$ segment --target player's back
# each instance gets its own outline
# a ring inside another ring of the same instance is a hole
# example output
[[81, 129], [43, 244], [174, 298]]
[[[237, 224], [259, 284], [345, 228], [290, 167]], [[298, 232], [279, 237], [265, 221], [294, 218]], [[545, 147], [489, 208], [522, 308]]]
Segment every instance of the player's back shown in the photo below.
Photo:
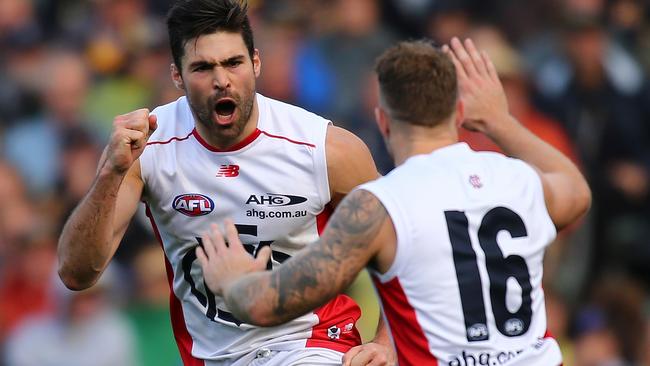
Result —
[[[556, 232], [545, 205], [542, 185], [538, 174], [524, 162], [494, 153], [476, 153], [462, 142], [437, 150], [430, 154], [412, 157], [385, 177], [363, 186], [378, 197], [389, 213], [396, 229], [397, 247], [395, 260], [388, 272], [374, 277], [399, 355], [400, 365], [438, 364], [443, 365], [504, 365], [524, 356], [518, 355], [546, 336], [546, 322], [542, 281], [542, 264], [545, 247], [554, 239]], [[537, 351], [547, 354], [535, 357], [545, 365], [559, 364], [561, 360], [555, 345], [549, 353], [542, 344]]]

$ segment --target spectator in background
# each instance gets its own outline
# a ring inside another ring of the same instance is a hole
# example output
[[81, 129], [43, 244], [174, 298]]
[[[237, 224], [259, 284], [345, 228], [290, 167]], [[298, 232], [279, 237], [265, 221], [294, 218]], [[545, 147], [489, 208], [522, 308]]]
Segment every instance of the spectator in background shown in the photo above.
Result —
[[639, 66], [621, 47], [608, 37], [602, 25], [596, 17], [579, 13], [566, 15], [563, 57], [547, 63], [537, 75], [540, 105], [549, 113], [562, 122], [574, 142], [594, 194], [594, 203], [592, 211], [594, 241], [592, 269], [594, 279], [601, 271], [612, 269], [623, 270], [630, 264], [628, 254], [647, 263], [650, 259], [650, 252], [641, 250], [646, 242], [642, 229], [648, 217], [649, 159], [650, 136], [645, 122], [650, 115], [647, 111], [647, 82]]
[[0, 4], [0, 131], [24, 115], [32, 113], [37, 105], [37, 94], [38, 86], [42, 81], [39, 75], [38, 71], [42, 63], [44, 53], [43, 40], [44, 33], [35, 18], [33, 2], [29, 0], [2, 0]]
[[[561, 124], [543, 114], [533, 106], [529, 93], [529, 85], [523, 67], [522, 61], [516, 50], [509, 45], [507, 41], [497, 28], [486, 26], [472, 30], [471, 35], [480, 49], [484, 49], [491, 57], [504, 88], [512, 115], [516, 118], [528, 129], [543, 140], [550, 144], [572, 160], [577, 163], [577, 158], [573, 145]], [[502, 152], [497, 145], [483, 134], [470, 131], [466, 129], [460, 129], [460, 140], [465, 141], [475, 150], [492, 151]]]
[[335, 0], [331, 17], [335, 22], [331, 31], [306, 41], [298, 51], [296, 63], [296, 83], [297, 103], [309, 110], [323, 114], [357, 135], [370, 147], [379, 170], [385, 172], [392, 166], [384, 147], [382, 140], [372, 121], [374, 101], [377, 86], [373, 83], [372, 68], [376, 57], [395, 40], [395, 36], [380, 23], [380, 8], [375, 0]]
[[132, 304], [126, 308], [126, 312], [135, 332], [139, 361], [138, 366], [165, 366], [180, 365], [181, 361], [174, 341], [169, 314], [169, 285], [164, 263], [164, 255], [159, 244], [154, 241], [141, 246], [133, 261], [132, 272], [135, 286], [133, 290], [134, 298]]
[[[83, 60], [73, 52], [54, 52], [49, 55], [40, 77], [41, 96], [44, 107], [41, 116], [19, 121], [11, 128], [7, 130], [4, 139], [4, 152], [6, 157], [19, 171], [25, 180], [30, 192], [42, 197], [52, 193], [59, 179], [62, 168], [62, 144], [67, 133], [74, 129], [87, 128], [87, 121], [82, 111], [84, 102], [88, 89], [89, 77]], [[91, 132], [87, 135], [93, 136]]]
[[429, 37], [439, 44], [446, 44], [450, 41], [452, 37], [458, 37], [462, 38], [467, 37], [472, 25], [471, 17], [467, 10], [467, 4], [463, 1], [444, 0], [437, 3], [432, 12], [430, 12], [425, 27], [425, 31], [428, 37]]
[[54, 270], [55, 256], [55, 239], [51, 232], [31, 225], [31, 231], [14, 242], [11, 249], [11, 262], [5, 263], [2, 268], [3, 274], [0, 278], [0, 340], [5, 339], [6, 335], [19, 325], [27, 317], [37, 314], [49, 314], [52, 310], [52, 300], [50, 290], [50, 278]]
[[[171, 57], [167, 49], [166, 30], [163, 26], [164, 22], [148, 13], [146, 0], [96, 0], [94, 15], [83, 27], [87, 36], [85, 40], [85, 55], [93, 72], [99, 77], [89, 90], [87, 109], [88, 115], [92, 116], [103, 136], [107, 139], [112, 127], [112, 122], [114, 115], [153, 104], [162, 77], [169, 75]], [[165, 80], [170, 85], [168, 76]]]
[[63, 284], [51, 277], [46, 282], [51, 286], [56, 300], [56, 313], [49, 315], [32, 317], [20, 325], [10, 336], [7, 342], [5, 365], [10, 366], [117, 366], [135, 366], [134, 336], [126, 320], [117, 311], [113, 303], [117, 282], [116, 273], [109, 268], [94, 288], [85, 291], [75, 292], [66, 289]]
[[[31, 204], [27, 199], [25, 191], [24, 182], [15, 168], [6, 161], [0, 160], [0, 197], [0, 226], [0, 268], [4, 268], [3, 264], [11, 262], [11, 260], [6, 258], [11, 257], [14, 244], [18, 239], [28, 233], [35, 217], [35, 213]], [[0, 269], [0, 280], [2, 279], [2, 272]]]
[[643, 311], [644, 297], [643, 289], [635, 283], [624, 277], [618, 276], [608, 276], [601, 279], [592, 292], [590, 302], [579, 311], [576, 319], [575, 360], [576, 366], [607, 365], [640, 365], [644, 354], [644, 345], [647, 337]]

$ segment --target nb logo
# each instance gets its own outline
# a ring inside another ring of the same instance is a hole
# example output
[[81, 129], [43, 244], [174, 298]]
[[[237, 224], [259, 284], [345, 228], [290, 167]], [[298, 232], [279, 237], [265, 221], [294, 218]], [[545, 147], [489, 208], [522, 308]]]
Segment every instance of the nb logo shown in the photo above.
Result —
[[219, 170], [216, 175], [216, 177], [224, 177], [228, 178], [233, 177], [237, 177], [239, 174], [240, 167], [237, 165], [221, 165]]

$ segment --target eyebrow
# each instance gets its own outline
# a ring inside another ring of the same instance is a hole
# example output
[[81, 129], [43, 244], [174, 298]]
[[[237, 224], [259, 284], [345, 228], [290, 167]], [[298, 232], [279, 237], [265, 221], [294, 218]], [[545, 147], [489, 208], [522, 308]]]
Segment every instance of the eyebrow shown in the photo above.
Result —
[[193, 69], [200, 66], [214, 66], [218, 64], [221, 65], [226, 65], [234, 62], [241, 61], [246, 57], [243, 55], [236, 55], [224, 60], [222, 60], [218, 62], [213, 62], [202, 60], [195, 61], [189, 64], [189, 69]]

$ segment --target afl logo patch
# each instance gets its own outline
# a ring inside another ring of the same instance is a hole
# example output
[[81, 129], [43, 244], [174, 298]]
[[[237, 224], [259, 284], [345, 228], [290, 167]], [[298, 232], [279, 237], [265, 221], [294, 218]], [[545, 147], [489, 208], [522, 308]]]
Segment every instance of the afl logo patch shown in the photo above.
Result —
[[206, 215], [210, 213], [214, 210], [214, 202], [207, 196], [200, 194], [183, 194], [174, 198], [172, 206], [177, 211], [187, 216], [193, 217]]

